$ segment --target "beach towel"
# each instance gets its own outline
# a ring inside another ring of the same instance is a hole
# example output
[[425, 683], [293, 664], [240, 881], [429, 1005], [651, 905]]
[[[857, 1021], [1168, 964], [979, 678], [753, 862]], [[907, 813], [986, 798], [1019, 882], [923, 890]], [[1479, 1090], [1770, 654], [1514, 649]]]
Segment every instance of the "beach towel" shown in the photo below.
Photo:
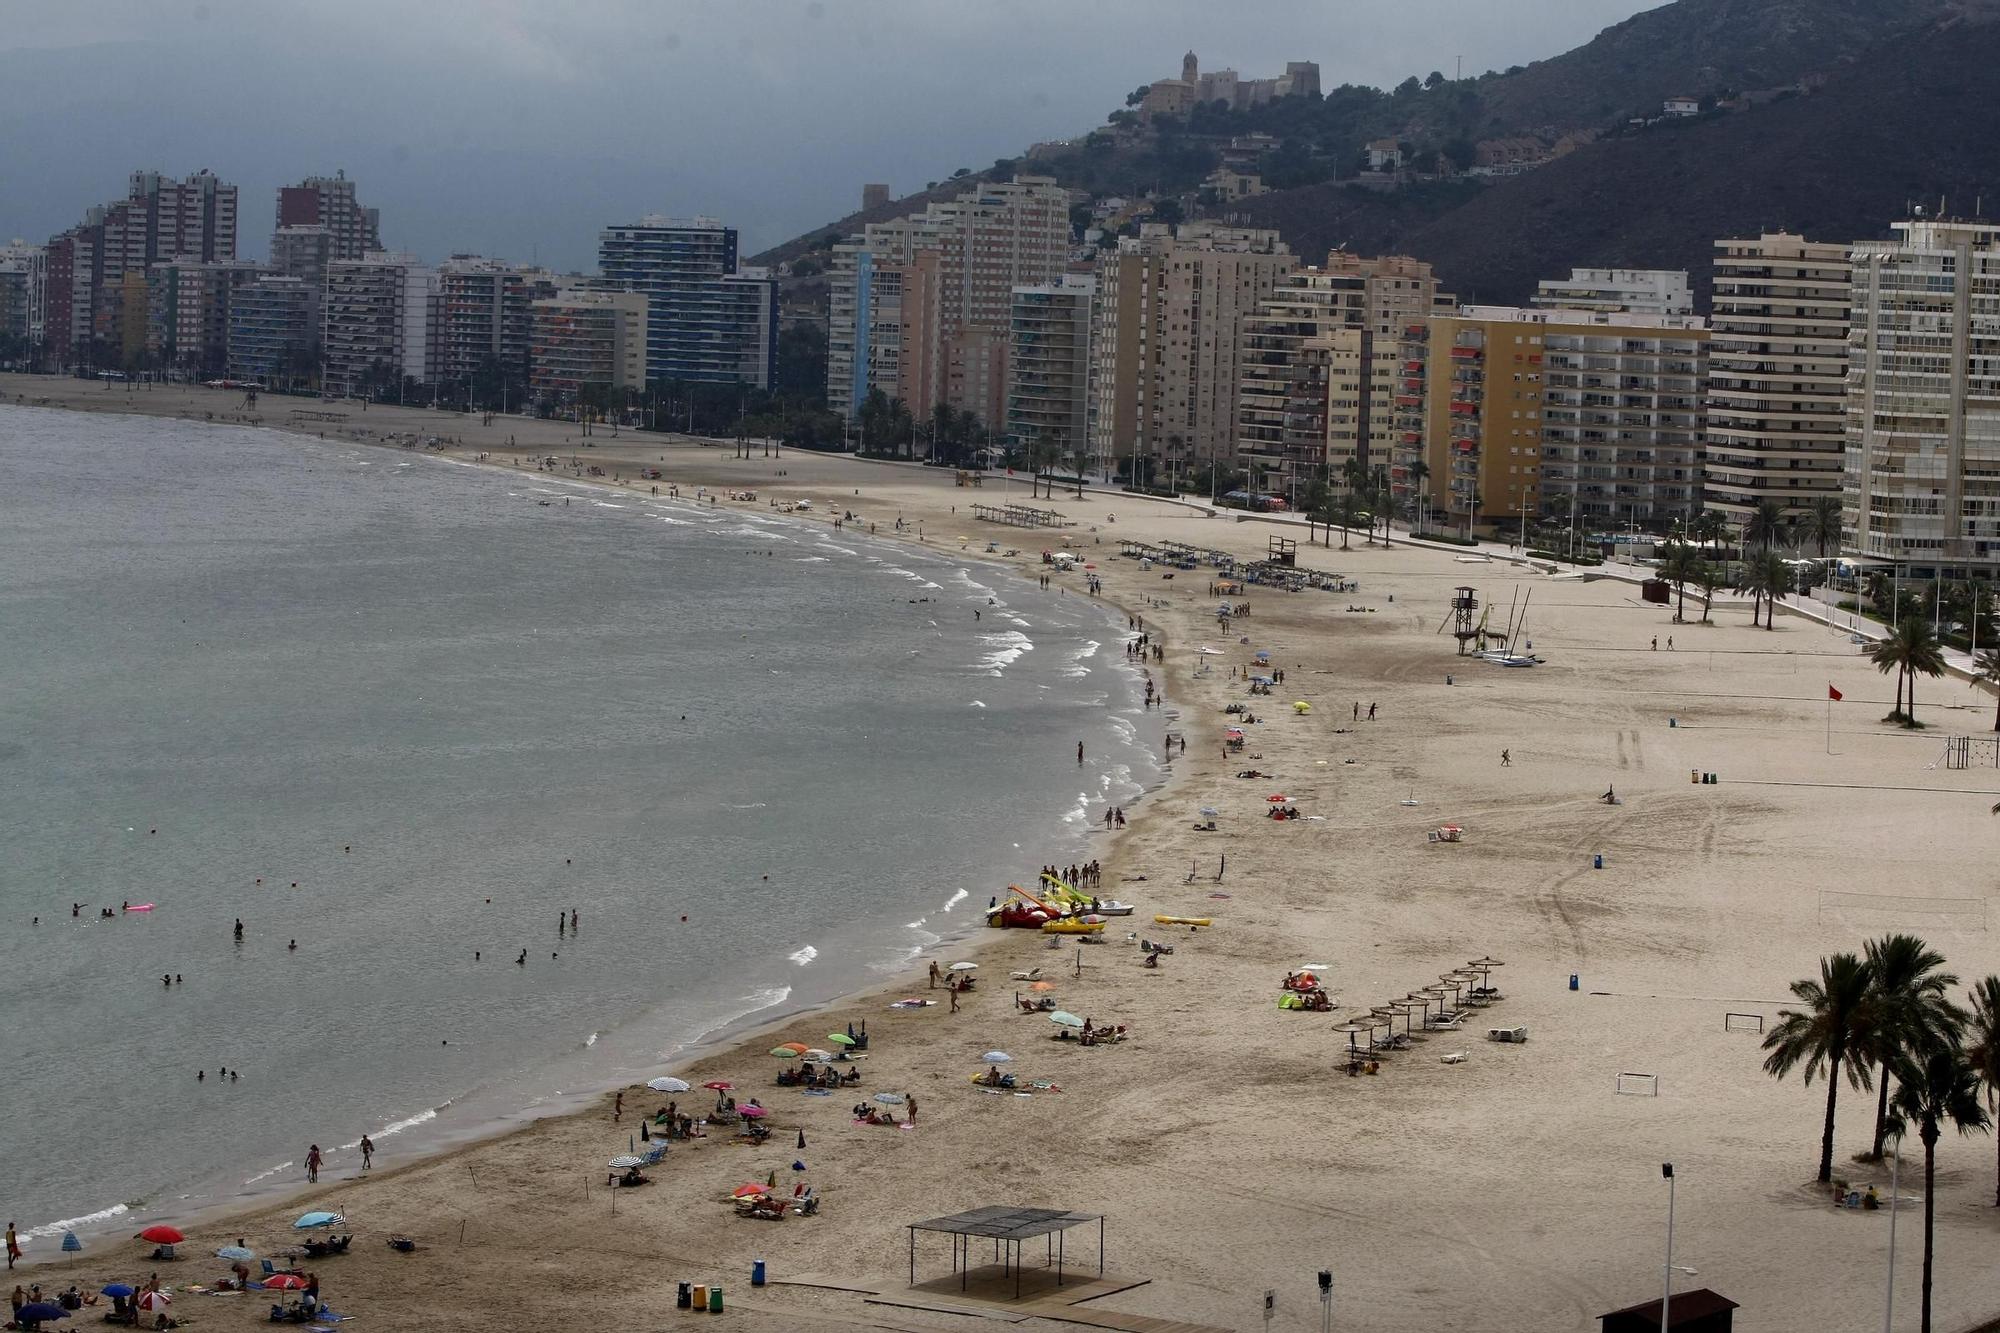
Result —
[[803, 1095], [811, 1096], [824, 1097], [831, 1095], [831, 1090], [820, 1088], [815, 1088], [811, 1089], [802, 1089]]

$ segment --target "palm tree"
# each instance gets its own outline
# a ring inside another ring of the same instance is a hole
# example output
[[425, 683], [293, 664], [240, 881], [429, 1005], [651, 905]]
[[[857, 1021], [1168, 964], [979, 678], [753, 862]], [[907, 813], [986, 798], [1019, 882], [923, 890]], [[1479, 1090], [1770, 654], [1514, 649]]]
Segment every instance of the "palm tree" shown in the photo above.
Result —
[[1826, 1107], [1817, 1181], [1831, 1182], [1837, 1094], [1842, 1075], [1856, 1088], [1869, 1088], [1870, 1074], [1860, 1052], [1872, 1005], [1872, 969], [1868, 963], [1850, 952], [1821, 959], [1820, 979], [1804, 978], [1791, 983], [1791, 992], [1806, 1008], [1780, 1011], [1778, 1025], [1766, 1036], [1762, 1047], [1769, 1051], [1763, 1068], [1779, 1080], [1801, 1065], [1807, 1085], [1822, 1074], [1827, 1080]]
[[1674, 619], [1677, 623], [1684, 621], [1685, 594], [1687, 583], [1698, 581], [1704, 564], [1697, 549], [1683, 542], [1676, 542], [1669, 546], [1659, 567], [1661, 575], [1675, 586], [1678, 599]]
[[1815, 544], [1820, 558], [1824, 559], [1830, 546], [1837, 550], [1844, 534], [1841, 500], [1834, 496], [1822, 496], [1814, 501], [1802, 517], [1797, 530], [1801, 539]]
[[1414, 495], [1416, 499], [1413, 522], [1418, 535], [1420, 536], [1427, 506], [1427, 491], [1425, 485], [1431, 471], [1428, 465], [1421, 457], [1410, 463], [1408, 470]]
[[1722, 572], [1719, 566], [1704, 560], [1700, 563], [1695, 580], [1703, 590], [1702, 624], [1708, 624], [1714, 593], [1723, 586]]
[[[1966, 1056], [1985, 1086], [1988, 1104], [1996, 1119], [2000, 1119], [2000, 975], [1989, 975], [1978, 983], [1971, 992], [1971, 1012], [1967, 1032]], [[1995, 1206], [2000, 1208], [2000, 1174], [1996, 1174]]]
[[[1869, 657], [1885, 675], [1894, 667], [1898, 672], [1898, 692], [1896, 706], [1884, 720], [1901, 722], [1912, 727], [1917, 725], [1914, 714], [1914, 681], [1918, 673], [1934, 678], [1945, 674], [1945, 660], [1931, 623], [1919, 615], [1901, 617], [1888, 636], [1869, 647]], [[1909, 685], [1909, 704], [1906, 712], [1903, 701], [1904, 681]]]
[[1917, 936], [1898, 933], [1867, 942], [1863, 949], [1873, 975], [1874, 1001], [1866, 1045], [1881, 1081], [1870, 1160], [1881, 1160], [1888, 1126], [1891, 1066], [1949, 1042], [1965, 1021], [1965, 1014], [1950, 1001], [1946, 992], [1958, 983], [1957, 975], [1942, 971], [1946, 960]]
[[1334, 503], [1334, 516], [1342, 531], [1342, 550], [1349, 550], [1349, 530], [1358, 517], [1360, 509], [1358, 500], [1352, 488], [1344, 488], [1339, 494]]
[[1760, 609], [1770, 607], [1771, 611], [1766, 617], [1767, 628], [1773, 628], [1775, 599], [1783, 593], [1789, 582], [1789, 567], [1771, 553], [1767, 552], [1762, 555], [1746, 560], [1740, 568], [1736, 584], [1737, 590], [1751, 595], [1753, 600], [1752, 626], [1757, 626]]
[[1996, 709], [1994, 730], [2000, 733], [2000, 649], [1987, 649], [1981, 651], [1975, 663], [1977, 678], [1988, 683], [1996, 686]]
[[1764, 500], [1759, 503], [1742, 525], [1742, 538], [1745, 548], [1756, 545], [1768, 552], [1776, 544], [1784, 544], [1789, 534], [1789, 523], [1781, 506], [1773, 500]]
[[1935, 1148], [1944, 1125], [1949, 1122], [1963, 1135], [1989, 1126], [1989, 1119], [1979, 1097], [1979, 1077], [1955, 1041], [1938, 1048], [1898, 1069], [1899, 1088], [1895, 1103], [1898, 1118], [1905, 1123], [1914, 1122], [1925, 1151], [1924, 1248], [1920, 1329], [1927, 1333], [1932, 1329], [1935, 1187]]

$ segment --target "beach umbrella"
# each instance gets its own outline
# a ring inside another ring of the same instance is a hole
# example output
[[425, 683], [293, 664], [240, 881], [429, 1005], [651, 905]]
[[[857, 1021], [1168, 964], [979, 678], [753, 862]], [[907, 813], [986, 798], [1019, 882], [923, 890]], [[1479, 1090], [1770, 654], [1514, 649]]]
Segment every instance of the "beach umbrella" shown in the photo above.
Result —
[[258, 1258], [257, 1254], [248, 1248], [239, 1246], [225, 1246], [215, 1252], [217, 1257], [233, 1261], [249, 1262]]
[[662, 1077], [650, 1080], [647, 1085], [651, 1089], [662, 1092], [679, 1093], [690, 1091], [690, 1085], [682, 1080], [670, 1077]]
[[295, 1229], [308, 1229], [342, 1224], [345, 1220], [341, 1213], [326, 1211], [310, 1211], [297, 1218], [293, 1225]]
[[101, 1294], [115, 1298], [122, 1298], [129, 1297], [134, 1294], [136, 1289], [128, 1284], [115, 1282], [105, 1286], [101, 1290]]
[[768, 1114], [766, 1109], [756, 1104], [739, 1106], [738, 1111], [743, 1117], [753, 1119], [762, 1118]]
[[802, 1052], [808, 1049], [807, 1045], [801, 1042], [793, 1041], [794, 1042], [779, 1043], [780, 1047], [798, 1052]]
[[1217, 808], [1210, 806], [1203, 806], [1199, 808], [1199, 813], [1204, 816], [1211, 819], [1219, 817], [1220, 812]]
[[1012, 1058], [1006, 1051], [997, 1050], [989, 1050], [980, 1059], [990, 1063], [996, 1063], [1011, 1062]]
[[874, 1100], [885, 1105], [901, 1105], [905, 1103], [905, 1098], [900, 1094], [892, 1092], [882, 1092], [874, 1095]]
[[1279, 793], [1267, 797], [1267, 803], [1284, 803], [1289, 799], [1285, 794]]
[[1052, 1022], [1059, 1025], [1079, 1029], [1083, 1027], [1084, 1023], [1083, 1019], [1066, 1011], [1055, 1011], [1049, 1016]]
[[816, 1048], [807, 1050], [802, 1058], [808, 1061], [825, 1062], [833, 1059], [832, 1053]]
[[167, 1291], [155, 1289], [141, 1292], [136, 1299], [136, 1303], [140, 1309], [150, 1311], [161, 1309], [172, 1303], [172, 1297]]
[[185, 1238], [181, 1231], [169, 1225], [157, 1224], [138, 1232], [135, 1238], [158, 1244], [180, 1244]]
[[1055, 983], [1047, 981], [1036, 981], [1029, 984], [1029, 990], [1036, 992], [1046, 992], [1055, 989]]
[[306, 1286], [306, 1280], [296, 1273], [278, 1273], [262, 1277], [261, 1284], [265, 1289], [286, 1290], [300, 1290]]
[[857, 1045], [856, 1039], [843, 1033], [832, 1033], [828, 1035], [827, 1040], [835, 1044], [847, 1047]]
[[16, 1312], [15, 1317], [18, 1322], [24, 1325], [69, 1318], [71, 1313], [58, 1305], [47, 1302], [33, 1302], [24, 1305]]
[[800, 1058], [802, 1051], [780, 1046], [769, 1051], [769, 1055], [777, 1058], [790, 1060]]
[[607, 1161], [607, 1168], [615, 1170], [623, 1170], [635, 1168], [644, 1165], [643, 1159], [630, 1155], [619, 1155]]
[[1311, 713], [1311, 703], [1304, 701], [1294, 701], [1293, 706], [1296, 714], [1303, 715]]
[[732, 1197], [739, 1199], [761, 1196], [769, 1193], [769, 1187], [759, 1183], [752, 1183], [738, 1186], [733, 1192]]
[[73, 1231], [65, 1231], [60, 1245], [63, 1252], [79, 1252], [84, 1248], [82, 1243]]
[[956, 973], [977, 970], [978, 964], [970, 961], [961, 961], [950, 964], [947, 970]]
[[721, 1092], [732, 1090], [735, 1085], [727, 1080], [713, 1080], [702, 1084], [704, 1088]]

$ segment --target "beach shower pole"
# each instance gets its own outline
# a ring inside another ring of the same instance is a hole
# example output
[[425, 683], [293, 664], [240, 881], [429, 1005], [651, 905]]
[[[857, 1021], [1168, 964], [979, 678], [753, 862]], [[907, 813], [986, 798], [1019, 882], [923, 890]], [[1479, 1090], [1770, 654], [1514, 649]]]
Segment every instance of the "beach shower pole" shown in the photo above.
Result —
[[1666, 1238], [1666, 1258], [1664, 1274], [1664, 1290], [1660, 1323], [1661, 1333], [1668, 1333], [1673, 1271], [1674, 1206], [1676, 1181], [1672, 1162], [1664, 1162], [1661, 1166], [1662, 1174], [1669, 1184], [1669, 1205]]
[[1890, 1203], [1891, 1217], [1889, 1225], [1887, 1294], [1885, 1302], [1884, 1333], [1891, 1333], [1893, 1321], [1894, 1299], [1894, 1282], [1896, 1247], [1896, 1227], [1898, 1206], [1901, 1134], [1896, 1135], [1896, 1148], [1892, 1163], [1891, 1198]]

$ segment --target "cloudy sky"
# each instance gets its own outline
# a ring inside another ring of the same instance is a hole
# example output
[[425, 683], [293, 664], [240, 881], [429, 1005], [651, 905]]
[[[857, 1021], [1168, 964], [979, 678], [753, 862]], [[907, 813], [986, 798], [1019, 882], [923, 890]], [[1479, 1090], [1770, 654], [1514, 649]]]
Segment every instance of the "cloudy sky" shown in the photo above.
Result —
[[741, 228], [747, 254], [854, 208], [863, 181], [888, 181], [898, 193], [1097, 124], [1139, 83], [1176, 74], [1184, 49], [1251, 77], [1278, 73], [1287, 59], [1317, 60], [1325, 81], [1390, 85], [1415, 72], [1498, 69], [1555, 54], [1659, 0], [982, 0], [9, 0], [0, 12], [0, 236], [40, 240], [121, 191], [128, 171], [143, 165], [179, 175], [207, 166], [241, 187], [243, 253], [263, 255], [278, 184], [343, 167], [383, 216], [385, 242], [432, 259], [468, 251], [576, 268], [592, 264], [597, 227], [649, 211], [718, 216]]

